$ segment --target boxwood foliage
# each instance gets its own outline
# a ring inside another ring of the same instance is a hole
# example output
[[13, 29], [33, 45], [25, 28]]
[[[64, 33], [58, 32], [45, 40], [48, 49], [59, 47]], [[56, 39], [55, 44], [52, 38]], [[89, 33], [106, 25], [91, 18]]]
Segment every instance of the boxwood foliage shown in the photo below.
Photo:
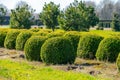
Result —
[[45, 41], [46, 42], [42, 45], [41, 50], [41, 57], [42, 61], [46, 63], [47, 64], [65, 64], [69, 63], [71, 63], [69, 64], [74, 63], [76, 56], [76, 54], [74, 52], [73, 47], [69, 40], [67, 38], [61, 37], [55, 37], [51, 38]]
[[16, 41], [16, 39], [20, 32], [19, 30], [10, 30], [7, 34], [5, 39], [4, 46], [5, 48], [10, 49], [15, 49]]
[[103, 37], [96, 35], [91, 34], [87, 34], [87, 35], [82, 36], [79, 42], [77, 52], [78, 57], [86, 59], [94, 59], [95, 57], [96, 52], [98, 48], [100, 42], [103, 38]]
[[117, 66], [119, 73], [120, 71], [120, 52], [119, 54], [116, 61]]
[[41, 31], [34, 33], [33, 36], [48, 36], [46, 35], [50, 33], [46, 32], [42, 32]]
[[8, 31], [0, 31], [0, 47], [4, 47], [4, 42], [7, 32]]
[[29, 29], [31, 30], [29, 31], [38, 32], [41, 30], [39, 29], [32, 28], [33, 29]]
[[25, 55], [27, 60], [32, 61], [41, 61], [40, 54], [41, 47], [44, 42], [47, 38], [43, 36], [32, 36], [32, 37], [28, 39], [25, 45], [24, 49]]
[[118, 55], [118, 54], [120, 51], [120, 39], [116, 37], [111, 37], [107, 38], [104, 38], [106, 39], [102, 40], [97, 51], [96, 56], [97, 60], [106, 61], [112, 62], [116, 61], [116, 59]]
[[47, 37], [49, 38], [56, 37], [60, 37], [64, 35], [64, 32], [52, 32], [48, 34]]
[[16, 42], [16, 50], [23, 50], [24, 49], [24, 45], [28, 39], [32, 36], [32, 32], [28, 31], [23, 31], [25, 32], [21, 32], [17, 37]]
[[77, 53], [77, 49], [80, 38], [80, 33], [76, 31], [68, 31], [70, 32], [66, 32], [64, 35], [64, 37], [68, 38], [73, 46], [74, 48], [74, 52]]

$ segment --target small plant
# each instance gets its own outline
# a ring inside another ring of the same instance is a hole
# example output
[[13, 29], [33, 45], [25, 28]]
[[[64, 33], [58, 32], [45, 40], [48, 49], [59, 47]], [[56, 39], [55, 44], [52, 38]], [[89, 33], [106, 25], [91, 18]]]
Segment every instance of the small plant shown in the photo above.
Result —
[[67, 38], [61, 37], [53, 37], [55, 38], [51, 38], [45, 41], [46, 42], [42, 45], [41, 50], [41, 57], [42, 61], [46, 63], [47, 64], [65, 64], [69, 63], [71, 63], [69, 64], [74, 63], [76, 56], [76, 54], [74, 52], [73, 47], [69, 40]]
[[44, 42], [47, 38], [42, 36], [43, 37], [39, 36], [32, 36], [32, 37], [28, 39], [25, 45], [24, 49], [25, 55], [27, 60], [32, 61], [41, 61], [40, 54], [41, 47]]
[[116, 37], [109, 37], [111, 38], [106, 38], [103, 40], [101, 42], [97, 51], [96, 56], [97, 60], [105, 61], [114, 62], [115, 62], [117, 57], [118, 57], [118, 53], [120, 52], [120, 39]]
[[12, 30], [8, 32], [5, 39], [4, 46], [5, 48], [10, 49], [15, 49], [16, 41], [16, 39], [20, 32], [19, 30]]
[[89, 34], [91, 35], [86, 35], [82, 37], [81, 37], [80, 41], [78, 45], [77, 53], [78, 57], [88, 59], [94, 59], [95, 57], [96, 52], [98, 48], [100, 42], [103, 38], [100, 36], [96, 35], [93, 35]]
[[16, 43], [16, 50], [23, 50], [24, 48], [24, 46], [27, 40], [32, 36], [32, 32], [28, 31], [24, 31], [26, 32], [22, 32], [17, 36]]

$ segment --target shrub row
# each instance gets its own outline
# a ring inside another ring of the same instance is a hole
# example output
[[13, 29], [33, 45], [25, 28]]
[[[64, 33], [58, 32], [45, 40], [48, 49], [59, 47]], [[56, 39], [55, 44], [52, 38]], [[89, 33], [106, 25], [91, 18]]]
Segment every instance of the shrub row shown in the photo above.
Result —
[[118, 37], [112, 37], [104, 38], [103, 40], [103, 37], [96, 35], [92, 35], [90, 34], [82, 36], [82, 38], [79, 32], [72, 31], [68, 32], [55, 32], [51, 33], [48, 31], [47, 31], [43, 33], [39, 30], [38, 32], [33, 32], [25, 30], [22, 32], [19, 30], [11, 30], [7, 31], [0, 31], [0, 47], [4, 47], [3, 46], [8, 49], [11, 49], [24, 50], [25, 52], [26, 59], [31, 61], [34, 60], [40, 61], [41, 60], [47, 64], [63, 64], [72, 63], [74, 62], [76, 57], [76, 52], [78, 57], [88, 59], [92, 59], [96, 58], [97, 60], [104, 61], [115, 62], [117, 57], [117, 61], [118, 69], [120, 68], [120, 55], [118, 58], [118, 54], [120, 51], [120, 38]]

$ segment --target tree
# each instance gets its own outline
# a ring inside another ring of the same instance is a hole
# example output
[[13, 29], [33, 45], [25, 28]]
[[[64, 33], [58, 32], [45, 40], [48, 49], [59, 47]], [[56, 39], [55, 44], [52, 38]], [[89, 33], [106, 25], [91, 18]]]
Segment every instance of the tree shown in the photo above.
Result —
[[7, 12], [7, 10], [6, 6], [5, 6], [2, 4], [0, 4], [0, 25], [2, 25], [5, 20], [5, 16]]
[[91, 26], [95, 26], [98, 22], [99, 20], [96, 15], [93, 7], [89, 6], [88, 7], [82, 2], [83, 1], [79, 2], [76, 0], [74, 0], [74, 2], [70, 4], [66, 10], [62, 11], [59, 17], [58, 16], [59, 23], [62, 29], [67, 30], [75, 30], [80, 31], [84, 30], [88, 31], [90, 27]]
[[11, 13], [10, 18], [11, 16], [10, 20], [10, 24], [11, 28], [15, 28], [22, 29], [24, 28], [29, 29], [31, 27], [32, 23], [32, 22], [34, 19], [33, 13], [36, 11], [30, 7], [32, 6], [29, 6], [26, 2], [22, 1], [20, 1], [17, 5], [15, 9], [10, 11], [12, 12]]
[[116, 31], [120, 31], [120, 14], [116, 13], [115, 13], [113, 17], [112, 24], [112, 30]]
[[58, 24], [58, 22], [57, 18], [60, 13], [59, 5], [57, 5], [52, 2], [48, 3], [50, 4], [46, 4], [46, 2], [41, 13], [40, 14], [40, 21], [41, 19], [44, 24], [44, 26], [45, 24], [47, 28], [52, 28], [53, 32], [55, 28]]

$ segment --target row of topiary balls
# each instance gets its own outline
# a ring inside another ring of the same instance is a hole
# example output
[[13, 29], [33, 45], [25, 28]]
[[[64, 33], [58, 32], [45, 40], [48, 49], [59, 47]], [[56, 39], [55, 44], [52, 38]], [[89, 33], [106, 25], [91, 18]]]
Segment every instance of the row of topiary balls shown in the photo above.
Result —
[[[32, 32], [28, 30], [9, 30], [11, 31], [6, 32], [8, 31], [0, 31], [0, 46], [9, 49], [24, 50], [25, 54], [27, 60], [34, 61], [32, 60], [37, 61], [42, 61], [46, 63], [47, 64], [61, 64], [74, 63], [76, 56], [77, 45], [73, 44], [72, 41], [75, 41], [75, 37], [76, 37], [78, 41], [75, 43], [78, 43], [80, 37], [79, 32], [73, 32], [71, 35], [71, 32], [64, 34], [64, 31], [60, 32], [51, 32], [51, 34], [48, 30], [48, 32]], [[75, 45], [76, 49], [74, 47]]]
[[34, 60], [41, 61], [41, 60], [47, 64], [61, 64], [74, 63], [76, 56], [87, 59], [95, 59], [104, 61], [115, 62], [117, 58], [117, 60], [118, 70], [120, 67], [120, 55], [118, 58], [118, 55], [120, 51], [120, 40], [119, 36], [113, 37], [113, 36], [106, 38], [103, 39], [103, 37], [96, 35], [93, 34], [81, 35], [81, 39], [80, 37], [80, 33], [78, 32], [70, 31], [72, 32], [55, 32], [55, 33], [53, 32], [49, 33], [49, 32], [43, 35], [44, 32], [37, 32], [34, 34], [33, 32], [27, 31], [12, 30], [7, 33], [6, 31], [1, 31], [0, 34], [0, 46], [7, 48], [7, 49], [11, 49], [24, 50], [26, 58], [26, 59], [31, 61]]

